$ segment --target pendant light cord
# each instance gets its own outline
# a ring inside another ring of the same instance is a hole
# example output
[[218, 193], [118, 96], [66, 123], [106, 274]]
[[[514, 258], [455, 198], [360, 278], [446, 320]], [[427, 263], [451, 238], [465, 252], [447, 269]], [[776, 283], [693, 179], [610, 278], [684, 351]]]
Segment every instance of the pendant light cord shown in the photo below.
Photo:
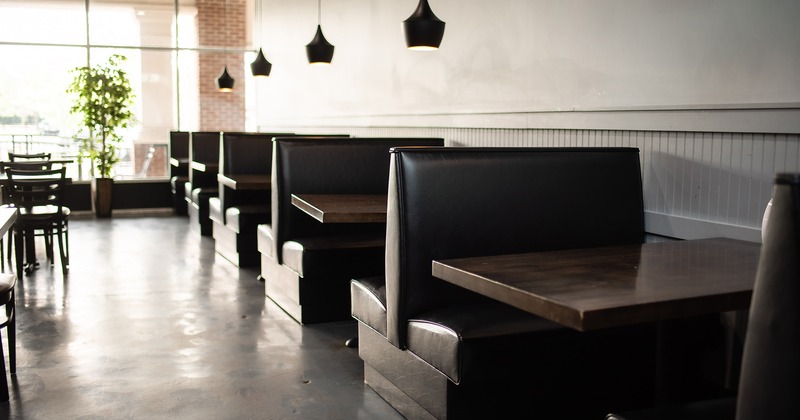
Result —
[[321, 0], [318, 0], [318, 26], [321, 26]]
[[228, 45], [228, 23], [227, 14], [228, 0], [225, 0], [224, 5], [224, 23], [225, 27], [224, 44], [224, 64], [226, 68], [227, 66], [227, 61], [228, 55], [227, 51]]

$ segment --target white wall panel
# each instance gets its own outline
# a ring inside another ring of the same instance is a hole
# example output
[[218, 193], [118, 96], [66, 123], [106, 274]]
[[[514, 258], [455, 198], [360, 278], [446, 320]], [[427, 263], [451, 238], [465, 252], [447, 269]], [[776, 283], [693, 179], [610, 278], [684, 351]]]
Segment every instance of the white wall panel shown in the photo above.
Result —
[[448, 146], [497, 147], [636, 147], [640, 149], [645, 209], [648, 214], [648, 232], [682, 238], [691, 238], [719, 235], [755, 241], [760, 241], [760, 227], [764, 209], [771, 196], [774, 174], [780, 172], [800, 172], [800, 134], [786, 134], [712, 133], [604, 130], [533, 130], [415, 127], [293, 127], [294, 131], [311, 133], [346, 132], [356, 136], [425, 136], [444, 137]]

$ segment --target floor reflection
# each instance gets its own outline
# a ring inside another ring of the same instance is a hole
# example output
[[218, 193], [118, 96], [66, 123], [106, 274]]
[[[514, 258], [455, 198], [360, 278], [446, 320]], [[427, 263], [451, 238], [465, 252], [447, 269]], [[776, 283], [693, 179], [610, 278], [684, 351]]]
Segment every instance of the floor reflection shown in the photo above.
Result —
[[362, 365], [355, 350], [341, 344], [357, 330], [353, 322], [301, 327], [263, 296], [263, 283], [256, 280], [257, 269], [239, 269], [213, 252], [213, 240], [189, 232], [187, 219], [175, 217], [115, 217], [109, 220], [74, 220], [70, 222], [71, 267], [68, 277], [62, 276], [58, 260], [51, 269], [41, 254], [42, 267], [18, 283], [18, 375], [12, 379], [11, 402], [0, 407], [1, 418], [182, 418], [203, 419], [240, 418], [402, 418], [363, 383]]

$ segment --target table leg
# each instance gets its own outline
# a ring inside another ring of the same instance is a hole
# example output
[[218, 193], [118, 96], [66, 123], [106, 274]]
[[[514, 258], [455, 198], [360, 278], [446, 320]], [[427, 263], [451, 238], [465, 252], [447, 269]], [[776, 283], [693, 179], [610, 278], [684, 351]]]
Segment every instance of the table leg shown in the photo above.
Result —
[[725, 387], [725, 354], [724, 337], [719, 314], [712, 314], [690, 318], [662, 321], [658, 322], [657, 338], [655, 399], [657, 405], [665, 405], [682, 402], [721, 397]]

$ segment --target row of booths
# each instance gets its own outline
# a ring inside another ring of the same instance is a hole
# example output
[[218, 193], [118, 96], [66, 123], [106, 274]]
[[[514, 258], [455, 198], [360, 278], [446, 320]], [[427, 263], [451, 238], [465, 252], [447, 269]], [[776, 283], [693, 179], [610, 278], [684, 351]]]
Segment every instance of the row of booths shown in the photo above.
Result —
[[[191, 229], [214, 238], [217, 252], [238, 266], [259, 266], [266, 295], [300, 324], [356, 319], [358, 326], [358, 352], [364, 363], [365, 382], [403, 415], [410, 418], [470, 418], [505, 415], [530, 417], [601, 418], [610, 411], [654, 406], [664, 367], [656, 363], [662, 331], [655, 323], [638, 323], [593, 331], [577, 331], [433, 277], [432, 260], [633, 244], [645, 242], [643, 197], [639, 151], [634, 148], [447, 148], [442, 138], [353, 138], [345, 135], [311, 136], [282, 133], [171, 132], [171, 152], [176, 213], [188, 215]], [[731, 394], [730, 360], [718, 314], [682, 319], [677, 328], [692, 347], [669, 363], [671, 401], [684, 401]], [[306, 195], [373, 197], [383, 209], [377, 217], [337, 218], [335, 213], [315, 217], [299, 203]]]

